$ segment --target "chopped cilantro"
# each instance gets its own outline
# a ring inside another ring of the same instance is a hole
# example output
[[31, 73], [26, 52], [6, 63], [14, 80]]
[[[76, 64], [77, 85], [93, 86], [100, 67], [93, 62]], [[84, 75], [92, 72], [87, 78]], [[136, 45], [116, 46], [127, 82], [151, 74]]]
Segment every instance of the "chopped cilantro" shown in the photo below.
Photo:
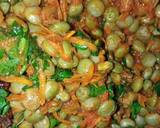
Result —
[[104, 85], [100, 86], [93, 85], [89, 86], [89, 93], [90, 91], [89, 95], [92, 97], [94, 97], [104, 94], [107, 90], [106, 86]]
[[15, 74], [17, 73], [17, 69], [16, 71], [19, 62], [18, 61], [17, 59], [8, 59], [6, 60], [0, 61], [0, 75], [3, 76]]
[[55, 71], [55, 73], [52, 77], [52, 79], [56, 80], [57, 81], [63, 81], [64, 78], [69, 78], [73, 75], [72, 71], [68, 69], [64, 69], [60, 68], [57, 67]]
[[141, 109], [141, 105], [136, 101], [135, 100], [132, 104], [130, 110], [131, 108], [131, 118], [134, 119], [136, 118], [138, 113], [139, 113]]
[[60, 124], [60, 122], [56, 119], [51, 116], [49, 116], [50, 126], [49, 128], [54, 128]]
[[9, 103], [6, 99], [7, 95], [8, 97], [8, 92], [1, 88], [0, 89], [0, 115], [5, 115], [8, 111], [10, 107]]
[[155, 85], [154, 89], [158, 96], [160, 96], [160, 82], [157, 82]]

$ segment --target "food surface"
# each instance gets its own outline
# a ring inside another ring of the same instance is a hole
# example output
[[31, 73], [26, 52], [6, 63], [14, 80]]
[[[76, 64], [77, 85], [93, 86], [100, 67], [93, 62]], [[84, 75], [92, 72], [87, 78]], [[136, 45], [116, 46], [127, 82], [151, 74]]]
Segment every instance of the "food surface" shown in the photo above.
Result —
[[160, 4], [159, 0], [0, 0], [0, 128], [160, 128]]

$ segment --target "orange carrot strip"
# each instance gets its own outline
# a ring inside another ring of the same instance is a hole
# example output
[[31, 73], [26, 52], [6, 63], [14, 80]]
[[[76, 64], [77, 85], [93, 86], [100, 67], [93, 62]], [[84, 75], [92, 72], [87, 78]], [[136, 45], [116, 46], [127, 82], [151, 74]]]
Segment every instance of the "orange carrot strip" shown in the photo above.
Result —
[[90, 41], [86, 39], [82, 39], [78, 37], [70, 37], [69, 40], [71, 43], [82, 45], [86, 45], [90, 50], [95, 51], [97, 50], [96, 46], [91, 42]]
[[2, 77], [4, 76], [0, 76], [0, 80], [3, 81], [11, 83], [15, 82], [18, 83], [24, 84], [29, 86], [33, 86], [31, 85], [33, 84], [31, 80], [29, 80], [25, 77], [21, 76], [23, 77], [12, 76], [8, 76]]
[[11, 94], [13, 95], [9, 95], [7, 98], [7, 100], [12, 101], [16, 101], [14, 100], [18, 101], [16, 100], [20, 101], [25, 99], [26, 98], [25, 94]]
[[43, 74], [42, 70], [39, 71], [39, 77], [38, 75], [39, 79], [39, 84], [40, 82], [39, 90], [40, 104], [43, 105], [44, 105], [45, 101], [45, 94], [44, 94], [46, 82], [46, 77], [44, 73]]

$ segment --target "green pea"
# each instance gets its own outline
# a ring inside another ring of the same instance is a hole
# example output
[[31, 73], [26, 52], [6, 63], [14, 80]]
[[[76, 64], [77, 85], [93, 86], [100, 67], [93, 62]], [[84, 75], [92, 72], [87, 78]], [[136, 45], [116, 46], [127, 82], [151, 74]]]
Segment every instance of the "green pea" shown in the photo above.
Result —
[[64, 90], [62, 91], [60, 91], [56, 96], [56, 98], [62, 101], [62, 102], [66, 102], [70, 99], [70, 95]]
[[112, 62], [108, 61], [104, 61], [104, 62], [99, 63], [97, 67], [99, 71], [108, 71], [109, 72], [113, 67], [113, 66]]
[[136, 51], [140, 52], [141, 53], [145, 51], [145, 47], [144, 43], [138, 40], [134, 40], [132, 46], [132, 48]]
[[151, 67], [149, 67], [145, 69], [143, 73], [144, 80], [145, 79], [149, 79], [151, 76], [153, 71]]
[[141, 77], [137, 77], [139, 78], [134, 79], [133, 83], [131, 84], [131, 88], [132, 88], [134, 92], [138, 92], [142, 89], [143, 85], [143, 78]]
[[126, 17], [125, 22], [126, 26], [129, 27], [133, 24], [134, 20], [134, 18], [130, 15]]
[[81, 86], [76, 92], [76, 95], [80, 101], [82, 101], [86, 100], [89, 96], [89, 89], [86, 87]]
[[111, 78], [114, 84], [119, 85], [121, 82], [121, 78], [120, 74], [112, 72], [111, 74]]
[[93, 17], [91, 15], [87, 15], [86, 19], [85, 19], [87, 27], [91, 30], [93, 30], [96, 26], [97, 24]]
[[104, 8], [104, 3], [100, 0], [90, 0], [87, 4], [87, 11], [93, 16], [98, 17], [102, 15], [104, 11], [105, 7]]
[[79, 5], [70, 5], [68, 13], [70, 17], [76, 17], [80, 15], [83, 10], [83, 5], [81, 4], [77, 4]]
[[144, 127], [145, 125], [145, 121], [144, 117], [143, 117], [139, 115], [138, 114], [135, 120], [137, 126], [140, 127]]
[[82, 102], [82, 107], [86, 110], [90, 110], [88, 111], [93, 110], [99, 109], [98, 108], [100, 104], [100, 100], [96, 97], [93, 97], [89, 98]]
[[46, 115], [44, 119], [40, 121], [35, 124], [34, 123], [34, 128], [49, 128], [50, 124], [49, 120], [47, 116]]
[[139, 20], [135, 19], [133, 22], [133, 24], [129, 27], [129, 31], [133, 33], [137, 31], [139, 27]]
[[149, 87], [150, 89], [152, 85], [152, 81], [150, 80], [145, 80], [143, 84], [143, 88], [145, 91], [149, 89]]
[[135, 127], [135, 122], [132, 120], [128, 118], [125, 118], [120, 121], [120, 126], [124, 128], [133, 127]]
[[30, 123], [36, 123], [43, 119], [44, 119], [44, 115], [40, 112], [40, 110], [33, 111], [25, 110], [24, 112], [24, 116], [25, 120], [29, 122]]
[[157, 82], [157, 78], [160, 78], [160, 70], [158, 69], [154, 71], [151, 77], [151, 79], [154, 83]]
[[121, 59], [122, 58], [127, 54], [129, 50], [127, 46], [126, 48], [126, 45], [120, 45], [120, 47], [118, 47], [114, 53], [114, 55], [117, 59]]
[[37, 109], [37, 107], [38, 109], [40, 105], [39, 98], [37, 95], [38, 93], [38, 89], [36, 88], [29, 88], [31, 89], [27, 89], [24, 93], [26, 96], [24, 100], [22, 102], [25, 108], [32, 111]]
[[123, 70], [123, 68], [121, 64], [119, 63], [115, 63], [114, 67], [113, 72], [117, 73], [121, 73]]
[[84, 58], [88, 58], [91, 54], [90, 50], [88, 48], [84, 50], [80, 49], [77, 49], [78, 54], [82, 57]]
[[10, 7], [10, 3], [6, 1], [7, 2], [0, 2], [0, 9], [4, 12], [2, 13], [7, 14], [8, 10], [9, 12]]
[[126, 66], [129, 68], [132, 68], [134, 64], [134, 60], [132, 56], [130, 55], [132, 54], [127, 54], [125, 57], [126, 62]]
[[81, 59], [78, 65], [77, 69], [78, 73], [82, 74], [87, 73], [88, 73], [89, 70], [92, 65], [93, 67], [93, 62], [89, 59]]
[[151, 35], [147, 27], [145, 26], [140, 26], [136, 33], [136, 36], [139, 40], [144, 41], [148, 40], [149, 39]]
[[62, 123], [56, 128], [71, 128], [67, 125]]
[[113, 33], [109, 35], [108, 36], [106, 40], [106, 47], [105, 48], [110, 51], [114, 51], [120, 44], [121, 40], [119, 36], [117, 34], [113, 34]]
[[94, 31], [93, 29], [91, 33], [96, 37], [100, 37], [104, 34], [103, 33], [101, 29], [94, 29]]
[[24, 84], [16, 83], [11, 83], [11, 85], [9, 89], [12, 93], [17, 94], [21, 93], [23, 90], [22, 90], [25, 85]]
[[53, 80], [49, 80], [51, 81], [47, 81], [45, 88], [45, 96], [47, 100], [49, 100], [55, 97], [58, 93], [60, 88], [58, 83]]
[[23, 121], [19, 126], [18, 128], [33, 128], [32, 124], [26, 121]]
[[69, 31], [70, 27], [70, 26], [67, 22], [61, 21], [62, 22], [58, 22], [50, 26], [50, 30], [58, 34], [63, 35], [67, 32]]
[[119, 14], [118, 9], [113, 7], [110, 7], [106, 9], [104, 13], [104, 17], [106, 20], [106, 21], [110, 22], [114, 22], [118, 20], [119, 16]]
[[100, 105], [99, 110], [98, 108], [98, 113], [99, 115], [104, 117], [112, 115], [115, 111], [116, 109], [116, 104], [113, 100], [109, 100], [107, 101], [106, 101]]
[[56, 51], [54, 47], [46, 40], [45, 39], [42, 43], [42, 47], [45, 52], [51, 56], [53, 56], [54, 55]]
[[65, 41], [63, 41], [63, 44], [62, 44], [64, 52], [66, 55], [71, 56], [72, 54], [72, 46], [69, 42]]
[[61, 58], [59, 58], [58, 61], [59, 68], [60, 67], [64, 69], [71, 69], [73, 66], [73, 61], [66, 61]]
[[145, 116], [145, 119], [146, 123], [152, 126], [159, 126], [160, 122], [159, 121], [160, 117], [159, 114], [155, 113], [156, 114], [149, 114]]
[[59, 112], [59, 115], [61, 119], [65, 119], [67, 117], [67, 113], [62, 110]]
[[158, 100], [157, 94], [153, 93], [153, 95], [148, 98], [147, 97], [147, 102], [146, 103], [148, 108], [150, 108], [152, 110], [156, 109], [155, 108], [155, 106]]
[[156, 15], [159, 19], [160, 17], [160, 5], [159, 3], [156, 7], [155, 12]]
[[99, 121], [96, 126], [96, 128], [106, 128], [108, 125], [108, 123], [104, 121]]
[[149, 52], [147, 52], [143, 54], [142, 57], [141, 61], [143, 65], [143, 66], [148, 67], [153, 67], [156, 61], [156, 59], [155, 55]]

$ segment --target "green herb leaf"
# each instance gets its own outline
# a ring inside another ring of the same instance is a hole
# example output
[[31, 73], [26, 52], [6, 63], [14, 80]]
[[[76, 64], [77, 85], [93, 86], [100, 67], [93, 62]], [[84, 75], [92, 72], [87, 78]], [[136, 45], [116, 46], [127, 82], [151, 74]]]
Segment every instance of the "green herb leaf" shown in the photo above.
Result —
[[9, 103], [10, 102], [6, 101], [5, 97], [0, 96], [0, 115], [5, 115], [8, 111], [10, 107], [9, 108]]
[[121, 84], [121, 85], [116, 86], [115, 92], [116, 94], [117, 99], [118, 98], [124, 95], [125, 91], [125, 86]]
[[6, 60], [0, 61], [0, 75], [3, 76], [15, 74], [17, 73], [17, 69], [16, 71], [19, 61], [16, 59], [10, 59]]
[[2, 59], [5, 53], [6, 52], [2, 49], [0, 49], [0, 59]]
[[59, 125], [61, 123], [59, 121], [50, 116], [49, 115], [50, 127], [51, 128], [53, 128]]
[[5, 89], [1, 88], [0, 89], [0, 97], [7, 97], [8, 95], [8, 93]]
[[11, 27], [11, 31], [10, 32], [11, 36], [17, 36], [21, 37], [25, 36], [25, 32], [22, 26], [21, 26], [16, 22], [14, 22]]
[[138, 113], [139, 113], [141, 109], [141, 105], [136, 101], [134, 101], [131, 106], [131, 118], [134, 119], [136, 118]]
[[69, 78], [73, 75], [72, 71], [68, 69], [56, 68], [55, 73], [52, 77], [52, 79], [56, 80], [57, 81], [63, 81], [64, 78]]
[[81, 31], [77, 31], [76, 34], [76, 36], [78, 36], [82, 38], [85, 38], [86, 37], [84, 33]]
[[90, 86], [89, 87], [90, 92], [89, 90], [90, 93], [88, 94], [92, 97], [96, 97], [103, 94], [107, 91], [107, 89], [105, 85], [99, 86], [92, 85]]
[[158, 96], [160, 96], [160, 82], [157, 82], [154, 88], [154, 89]]
[[112, 84], [108, 86], [109, 98], [114, 99], [115, 98], [114, 89], [114, 84], [113, 86]]
[[73, 46], [76, 48], [82, 50], [86, 50], [88, 47], [84, 45], [81, 45], [77, 44]]

